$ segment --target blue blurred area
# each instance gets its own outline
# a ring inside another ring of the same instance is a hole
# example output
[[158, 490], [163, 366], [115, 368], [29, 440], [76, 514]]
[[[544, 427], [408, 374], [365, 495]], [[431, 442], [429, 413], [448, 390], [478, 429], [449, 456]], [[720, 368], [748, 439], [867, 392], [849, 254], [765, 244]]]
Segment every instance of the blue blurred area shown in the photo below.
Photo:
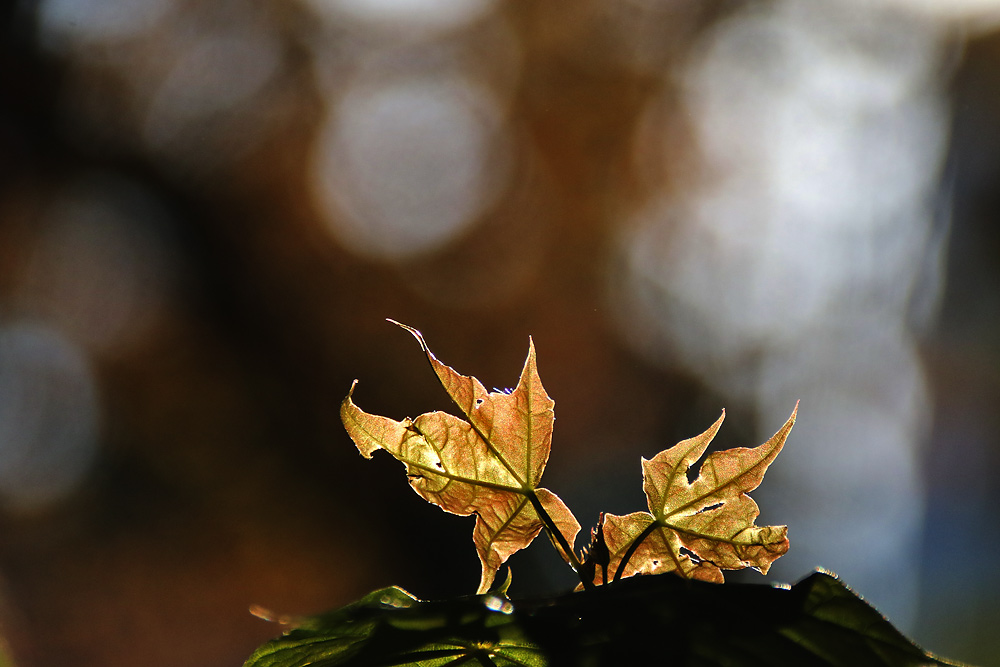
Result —
[[[315, 613], [392, 583], [428, 598], [471, 592], [479, 577], [469, 521], [444, 514], [414, 497], [393, 461], [360, 459], [339, 423], [338, 404], [356, 377], [359, 406], [399, 418], [449, 406], [411, 338], [383, 321], [387, 316], [420, 328], [440, 359], [499, 388], [515, 383], [530, 334], [559, 419], [545, 484], [565, 498], [587, 530], [602, 510], [623, 514], [643, 508], [639, 460], [702, 431], [727, 409], [718, 447], [755, 446], [775, 431], [800, 399], [799, 423], [760, 490], [761, 524], [788, 523], [792, 549], [762, 580], [798, 580], [820, 565], [835, 571], [929, 650], [986, 666], [998, 654], [999, 584], [989, 557], [999, 545], [1000, 351], [1000, 42], [995, 3], [890, 1], [498, 3], [493, 0], [312, 0], [250, 3], [80, 0], [37, 0], [8, 6], [0, 23], [0, 639], [20, 667], [237, 664], [276, 630], [245, 613], [251, 603], [286, 613]], [[570, 588], [572, 577], [542, 542], [512, 559], [515, 597]]]

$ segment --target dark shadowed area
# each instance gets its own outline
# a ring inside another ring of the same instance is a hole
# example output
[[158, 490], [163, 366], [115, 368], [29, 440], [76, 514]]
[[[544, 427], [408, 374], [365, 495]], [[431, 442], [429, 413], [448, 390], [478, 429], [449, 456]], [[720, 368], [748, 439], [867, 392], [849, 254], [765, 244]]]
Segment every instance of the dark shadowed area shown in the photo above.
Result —
[[[280, 628], [249, 615], [250, 604], [297, 615], [336, 607], [393, 583], [426, 600], [474, 592], [480, 575], [468, 519], [447, 515], [414, 496], [398, 463], [385, 456], [363, 461], [340, 424], [338, 406], [355, 379], [358, 405], [398, 419], [450, 406], [414, 339], [384, 318], [416, 326], [441, 360], [493, 388], [515, 384], [532, 335], [541, 378], [556, 403], [556, 429], [544, 485], [562, 496], [588, 530], [601, 510], [622, 514], [644, 509], [639, 460], [706, 429], [727, 409], [716, 447], [754, 446], [776, 431], [800, 399], [798, 423], [756, 497], [763, 524], [788, 524], [791, 549], [767, 574], [730, 576], [738, 581], [799, 581], [820, 565], [835, 572], [927, 649], [984, 666], [1000, 654], [1000, 574], [993, 565], [1000, 535], [1000, 217], [1000, 2], [663, 0], [498, 2], [494, 0], [132, 0], [22, 0], [0, 8], [0, 663], [3, 667], [236, 666]], [[511, 559], [514, 597], [569, 590], [574, 580], [544, 539]]]

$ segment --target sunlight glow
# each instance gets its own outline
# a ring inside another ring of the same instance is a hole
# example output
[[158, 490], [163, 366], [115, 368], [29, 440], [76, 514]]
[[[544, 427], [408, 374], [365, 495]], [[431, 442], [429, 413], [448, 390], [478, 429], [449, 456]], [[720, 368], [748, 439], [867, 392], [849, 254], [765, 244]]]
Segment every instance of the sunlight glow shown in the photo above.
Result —
[[496, 103], [485, 91], [458, 76], [445, 74], [395, 80], [354, 81], [331, 113], [314, 152], [313, 177], [316, 196], [326, 210], [329, 229], [339, 242], [359, 255], [396, 259], [427, 253], [447, 243], [475, 223], [480, 213], [493, 202], [503, 184], [496, 178], [496, 152], [507, 140]]
[[426, 33], [438, 33], [459, 28], [481, 17], [493, 9], [496, 0], [308, 0], [309, 4], [320, 14], [334, 21], [347, 19], [362, 23], [367, 27], [386, 27]]
[[[179, 46], [175, 59], [155, 88], [148, 105], [142, 132], [144, 141], [156, 151], [183, 152], [185, 133], [198, 133], [198, 126], [214, 116], [229, 113], [251, 102], [279, 71], [281, 63], [281, 44], [273, 33], [248, 25], [238, 25], [189, 35], [184, 44]], [[240, 146], [252, 145], [256, 136], [241, 136]], [[207, 159], [204, 148], [197, 153]]]

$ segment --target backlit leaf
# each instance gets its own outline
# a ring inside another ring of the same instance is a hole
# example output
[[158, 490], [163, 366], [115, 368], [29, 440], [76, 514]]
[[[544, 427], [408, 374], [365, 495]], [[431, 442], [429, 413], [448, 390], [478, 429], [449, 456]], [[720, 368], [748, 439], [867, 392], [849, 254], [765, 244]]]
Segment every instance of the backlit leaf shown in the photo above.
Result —
[[704, 453], [722, 424], [724, 414], [705, 432], [661, 452], [652, 459], [642, 461], [644, 486], [650, 512], [638, 512], [624, 516], [605, 515], [601, 530], [609, 555], [608, 571], [595, 573], [595, 584], [605, 577], [617, 579], [637, 574], [677, 573], [683, 577], [718, 582], [723, 582], [722, 570], [752, 567], [765, 574], [773, 561], [788, 550], [787, 528], [783, 526], [756, 526], [754, 522], [759, 514], [758, 505], [746, 494], [759, 485], [768, 467], [780, 451], [795, 421], [797, 406], [785, 425], [765, 443], [755, 448], [736, 448], [711, 454], [705, 458], [694, 482], [688, 482], [688, 470]]
[[361, 411], [352, 401], [354, 386], [341, 405], [341, 416], [346, 429], [361, 453], [368, 458], [382, 448], [404, 464], [412, 487], [420, 496], [449, 512], [461, 515], [477, 515], [473, 538], [482, 566], [479, 593], [488, 590], [500, 566], [514, 553], [529, 545], [550, 519], [549, 533], [566, 541], [566, 548], [557, 543], [560, 554], [567, 559], [580, 527], [570, 510], [554, 493], [538, 486], [550, 451], [554, 417], [553, 402], [543, 388], [537, 372], [533, 342], [529, 344], [529, 352], [517, 386], [511, 393], [488, 392], [477, 378], [461, 375], [435, 358], [417, 330], [404, 326], [420, 342], [437, 377], [466, 419], [437, 411], [398, 421]]
[[[904, 667], [957, 665], [921, 650], [835, 577], [819, 571], [793, 587], [721, 583], [723, 569], [753, 567], [763, 572], [789, 548], [785, 526], [755, 526], [759, 508], [749, 496], [781, 449], [796, 419], [797, 407], [783, 427], [762, 446], [717, 452], [705, 457], [693, 482], [687, 472], [704, 455], [722, 423], [724, 415], [707, 431], [641, 462], [649, 511], [620, 516], [602, 514], [583, 564], [571, 550], [580, 525], [559, 498], [539, 485], [551, 444], [554, 405], [538, 380], [533, 343], [516, 389], [490, 392], [476, 379], [456, 372], [433, 357], [418, 331], [405, 327], [418, 339], [439, 381], [460, 410], [461, 417], [437, 411], [398, 421], [361, 411], [352, 401], [354, 385], [340, 407], [343, 422], [362, 455], [369, 458], [381, 448], [403, 462], [414, 491], [448, 512], [477, 516], [473, 539], [483, 565], [479, 595], [426, 603], [395, 587], [379, 590], [344, 608], [314, 617], [283, 619], [290, 631], [256, 650], [244, 667], [521, 667], [651, 665], [714, 667]], [[498, 568], [513, 553], [526, 546], [544, 528], [589, 590], [559, 597], [514, 603], [505, 595], [510, 581], [489, 589]], [[617, 581], [635, 574], [655, 575]]]

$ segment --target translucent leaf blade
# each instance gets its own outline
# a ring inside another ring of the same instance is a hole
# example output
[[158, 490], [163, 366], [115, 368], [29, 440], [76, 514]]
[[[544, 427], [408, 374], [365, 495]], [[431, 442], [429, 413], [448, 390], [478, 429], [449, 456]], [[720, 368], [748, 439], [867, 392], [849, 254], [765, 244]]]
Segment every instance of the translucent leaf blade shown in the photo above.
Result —
[[[568, 508], [556, 495], [538, 486], [549, 453], [552, 434], [554, 401], [546, 394], [538, 376], [533, 345], [529, 345], [529, 353], [517, 387], [509, 393], [487, 391], [477, 379], [459, 374], [433, 357], [418, 331], [405, 327], [418, 339], [441, 382], [469, 421], [439, 411], [400, 421], [366, 413], [353, 403], [354, 386], [342, 403], [341, 415], [346, 429], [361, 453], [368, 458], [382, 448], [404, 464], [412, 488], [428, 501], [454, 514], [478, 516], [472, 535], [482, 566], [479, 592], [487, 591], [498, 569], [514, 553], [528, 546], [545, 526], [539, 511], [541, 507], [570, 546], [574, 541], [580, 526]], [[566, 549], [558, 548], [560, 555], [569, 562]]]
[[688, 469], [702, 456], [716, 435], [725, 418], [724, 410], [718, 420], [702, 434], [680, 442], [672, 447], [659, 453], [650, 461], [642, 459], [643, 479], [643, 489], [646, 495], [650, 512], [657, 515], [663, 513], [668, 503], [676, 504], [678, 490], [684, 488]]
[[496, 455], [508, 465], [513, 474], [527, 486], [538, 486], [549, 456], [554, 422], [554, 402], [547, 394], [538, 375], [534, 343], [529, 337], [529, 351], [516, 388], [509, 393], [486, 390], [483, 384], [475, 377], [463, 375], [438, 360], [428, 347], [421, 333], [416, 329], [396, 323], [411, 333], [420, 344], [443, 388], [472, 426], [495, 451]]
[[[629, 577], [638, 574], [658, 574], [674, 572], [683, 577], [721, 583], [723, 579], [720, 569], [709, 563], [697, 563], [688, 555], [681, 552], [682, 542], [674, 531], [656, 524], [655, 518], [647, 512], [637, 512], [624, 516], [606, 514], [603, 526], [604, 536], [610, 556], [608, 567], [608, 579]], [[618, 573], [625, 555], [629, 557], [620, 575]], [[632, 550], [632, 546], [640, 536], [643, 540]], [[595, 583], [601, 583], [600, 577], [595, 577]]]
[[606, 515], [603, 527], [605, 540], [611, 554], [609, 569], [618, 578], [639, 574], [673, 571], [685, 577], [722, 582], [722, 569], [754, 568], [765, 574], [774, 560], [786, 553], [789, 545], [786, 526], [755, 526], [760, 509], [746, 493], [758, 487], [767, 469], [781, 450], [796, 419], [797, 407], [780, 430], [765, 443], [755, 448], [737, 448], [711, 454], [706, 457], [695, 480], [688, 483], [688, 470], [706, 450], [722, 424], [724, 414], [705, 432], [661, 452], [651, 460], [643, 460], [644, 487], [650, 511], [624, 516]]

